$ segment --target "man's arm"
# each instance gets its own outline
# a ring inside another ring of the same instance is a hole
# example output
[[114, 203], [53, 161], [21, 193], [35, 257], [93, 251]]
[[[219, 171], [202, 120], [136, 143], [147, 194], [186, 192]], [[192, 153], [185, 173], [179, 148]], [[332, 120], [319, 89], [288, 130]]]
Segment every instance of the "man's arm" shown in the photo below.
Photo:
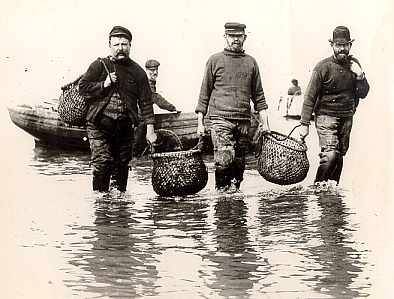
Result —
[[208, 107], [211, 94], [213, 89], [214, 79], [213, 68], [211, 59], [209, 59], [206, 65], [205, 69], [204, 76], [201, 87], [200, 92], [199, 98], [197, 106], [195, 110], [196, 113], [200, 112], [204, 115], [206, 115]]
[[309, 125], [310, 123], [316, 102], [316, 101], [319, 96], [322, 81], [320, 72], [315, 68], [313, 72], [309, 83], [305, 93], [304, 96], [304, 100], [301, 113], [301, 124], [305, 125]]
[[91, 64], [85, 74], [83, 75], [78, 84], [79, 93], [84, 96], [88, 98], [103, 98], [106, 94], [106, 89], [104, 86], [105, 78], [102, 77], [103, 67], [101, 62], [97, 59]]
[[176, 111], [176, 107], [168, 101], [158, 93], [154, 92], [153, 94], [152, 92], [152, 97], [153, 103], [157, 105], [160, 108], [169, 111]]

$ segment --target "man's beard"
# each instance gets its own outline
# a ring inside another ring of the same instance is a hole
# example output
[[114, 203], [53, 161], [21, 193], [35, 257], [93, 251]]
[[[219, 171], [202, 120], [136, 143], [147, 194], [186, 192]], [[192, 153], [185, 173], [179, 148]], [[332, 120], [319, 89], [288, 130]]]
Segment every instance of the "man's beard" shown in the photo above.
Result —
[[349, 52], [347, 51], [339, 51], [335, 53], [335, 56], [337, 60], [342, 61], [347, 61], [349, 58]]
[[241, 44], [236, 44], [234, 43], [228, 46], [228, 47], [231, 51], [238, 52], [242, 52], [243, 50], [243, 45]]

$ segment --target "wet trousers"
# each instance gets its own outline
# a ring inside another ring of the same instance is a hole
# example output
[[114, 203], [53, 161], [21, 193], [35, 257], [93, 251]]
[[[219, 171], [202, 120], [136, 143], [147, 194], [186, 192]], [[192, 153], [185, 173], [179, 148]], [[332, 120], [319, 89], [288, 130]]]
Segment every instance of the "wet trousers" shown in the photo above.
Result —
[[110, 181], [112, 176], [114, 187], [121, 191], [126, 191], [129, 168], [129, 162], [132, 157], [132, 147], [134, 136], [134, 129], [132, 123], [128, 118], [116, 119], [117, 120], [102, 115], [97, 122], [93, 123], [89, 122], [87, 125], [87, 132], [89, 140], [91, 152], [91, 160], [93, 168], [93, 190], [104, 192], [109, 190]]
[[215, 175], [215, 185], [216, 189], [224, 189], [231, 186], [232, 182], [236, 188], [239, 188], [242, 181], [245, 168], [245, 157], [248, 147], [248, 131], [250, 127], [250, 121], [231, 120], [220, 118], [211, 119], [212, 124], [211, 131], [211, 136], [214, 149]]
[[315, 124], [319, 139], [319, 143], [321, 150], [320, 155], [320, 164], [317, 171], [315, 182], [320, 182], [332, 180], [339, 182], [343, 166], [343, 159], [349, 147], [350, 135], [353, 121], [353, 117], [335, 117], [324, 115], [319, 115], [316, 117]]

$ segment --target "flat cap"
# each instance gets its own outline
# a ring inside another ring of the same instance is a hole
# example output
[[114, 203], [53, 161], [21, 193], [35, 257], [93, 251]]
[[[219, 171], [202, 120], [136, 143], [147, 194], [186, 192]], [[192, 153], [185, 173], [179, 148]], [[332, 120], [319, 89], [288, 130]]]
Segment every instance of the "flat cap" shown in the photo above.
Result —
[[151, 69], [152, 68], [158, 68], [160, 64], [157, 60], [153, 59], [148, 59], [150, 60], [147, 60], [145, 64], [145, 68]]
[[109, 37], [116, 36], [123, 36], [127, 38], [130, 42], [132, 39], [132, 35], [130, 31], [126, 28], [121, 26], [114, 26], [111, 30], [109, 34]]
[[225, 29], [225, 33], [228, 34], [245, 34], [245, 30], [246, 26], [247, 25], [235, 22], [228, 22], [224, 24]]

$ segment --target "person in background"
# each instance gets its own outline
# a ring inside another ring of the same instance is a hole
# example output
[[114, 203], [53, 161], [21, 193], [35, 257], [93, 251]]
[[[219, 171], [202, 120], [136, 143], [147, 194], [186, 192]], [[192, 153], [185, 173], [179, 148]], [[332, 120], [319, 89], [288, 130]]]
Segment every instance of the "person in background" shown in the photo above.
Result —
[[207, 61], [198, 101], [195, 111], [198, 117], [198, 123], [197, 134], [202, 136], [205, 132], [204, 116], [208, 115], [211, 121], [211, 137], [214, 148], [215, 174], [215, 185], [217, 190], [228, 190], [233, 186], [239, 190], [245, 168], [245, 157], [248, 141], [248, 131], [250, 127], [251, 109], [250, 101], [253, 102], [255, 111], [258, 111], [259, 118], [264, 130], [269, 130], [268, 123], [267, 108], [258, 65], [253, 57], [245, 53], [243, 47], [246, 37], [244, 24], [236, 23], [226, 23], [224, 36], [226, 44], [225, 50], [211, 56]]
[[[157, 92], [156, 88], [156, 84], [158, 75], [158, 68], [160, 65], [159, 61], [154, 59], [150, 59], [145, 62], [145, 67], [149, 82], [149, 85], [152, 92], [152, 99], [153, 103], [157, 105], [160, 108], [172, 112], [177, 111], [176, 107]], [[146, 132], [146, 126], [144, 123], [140, 123], [135, 131], [135, 138], [134, 153], [133, 151], [134, 156], [139, 157], [141, 156], [148, 145], [145, 138]]]
[[320, 61], [313, 70], [312, 75], [304, 96], [304, 100], [301, 115], [301, 128], [299, 132], [301, 140], [308, 136], [310, 121], [313, 113], [315, 113], [315, 125], [319, 139], [319, 143], [321, 150], [320, 155], [320, 162], [315, 179], [315, 183], [330, 181], [335, 181], [337, 185], [341, 176], [343, 165], [343, 159], [349, 147], [349, 141], [353, 120], [353, 116], [359, 103], [359, 99], [365, 98], [369, 91], [369, 85], [360, 63], [357, 59], [349, 54], [354, 40], [350, 38], [350, 32], [348, 28], [344, 26], [339, 26], [334, 29], [332, 38], [329, 41], [333, 51], [333, 55]]
[[159, 61], [152, 59], [150, 59], [146, 61], [145, 66], [146, 72], [148, 76], [149, 82], [150, 87], [152, 92], [152, 97], [153, 103], [157, 105], [160, 108], [171, 112], [176, 111], [177, 111], [176, 107], [159, 94], [156, 89], [156, 85], [158, 74], [158, 69], [160, 65]]
[[88, 69], [79, 82], [79, 93], [88, 98], [89, 104], [87, 116], [87, 132], [90, 145], [93, 170], [93, 191], [105, 192], [109, 190], [110, 181], [112, 176], [115, 187], [122, 192], [126, 190], [129, 170], [129, 162], [132, 157], [132, 147], [134, 136], [134, 129], [139, 123], [138, 111], [140, 110], [143, 119], [147, 126], [146, 139], [153, 144], [157, 138], [154, 128], [154, 119], [152, 97], [147, 76], [143, 69], [129, 57], [132, 38], [132, 34], [127, 28], [120, 26], [114, 26], [109, 34], [109, 43], [110, 55], [102, 59], [98, 59], [91, 63]]
[[298, 80], [296, 79], [292, 79], [291, 82], [292, 86], [288, 89], [288, 95], [293, 96], [301, 95], [301, 89], [299, 85], [298, 84]]

